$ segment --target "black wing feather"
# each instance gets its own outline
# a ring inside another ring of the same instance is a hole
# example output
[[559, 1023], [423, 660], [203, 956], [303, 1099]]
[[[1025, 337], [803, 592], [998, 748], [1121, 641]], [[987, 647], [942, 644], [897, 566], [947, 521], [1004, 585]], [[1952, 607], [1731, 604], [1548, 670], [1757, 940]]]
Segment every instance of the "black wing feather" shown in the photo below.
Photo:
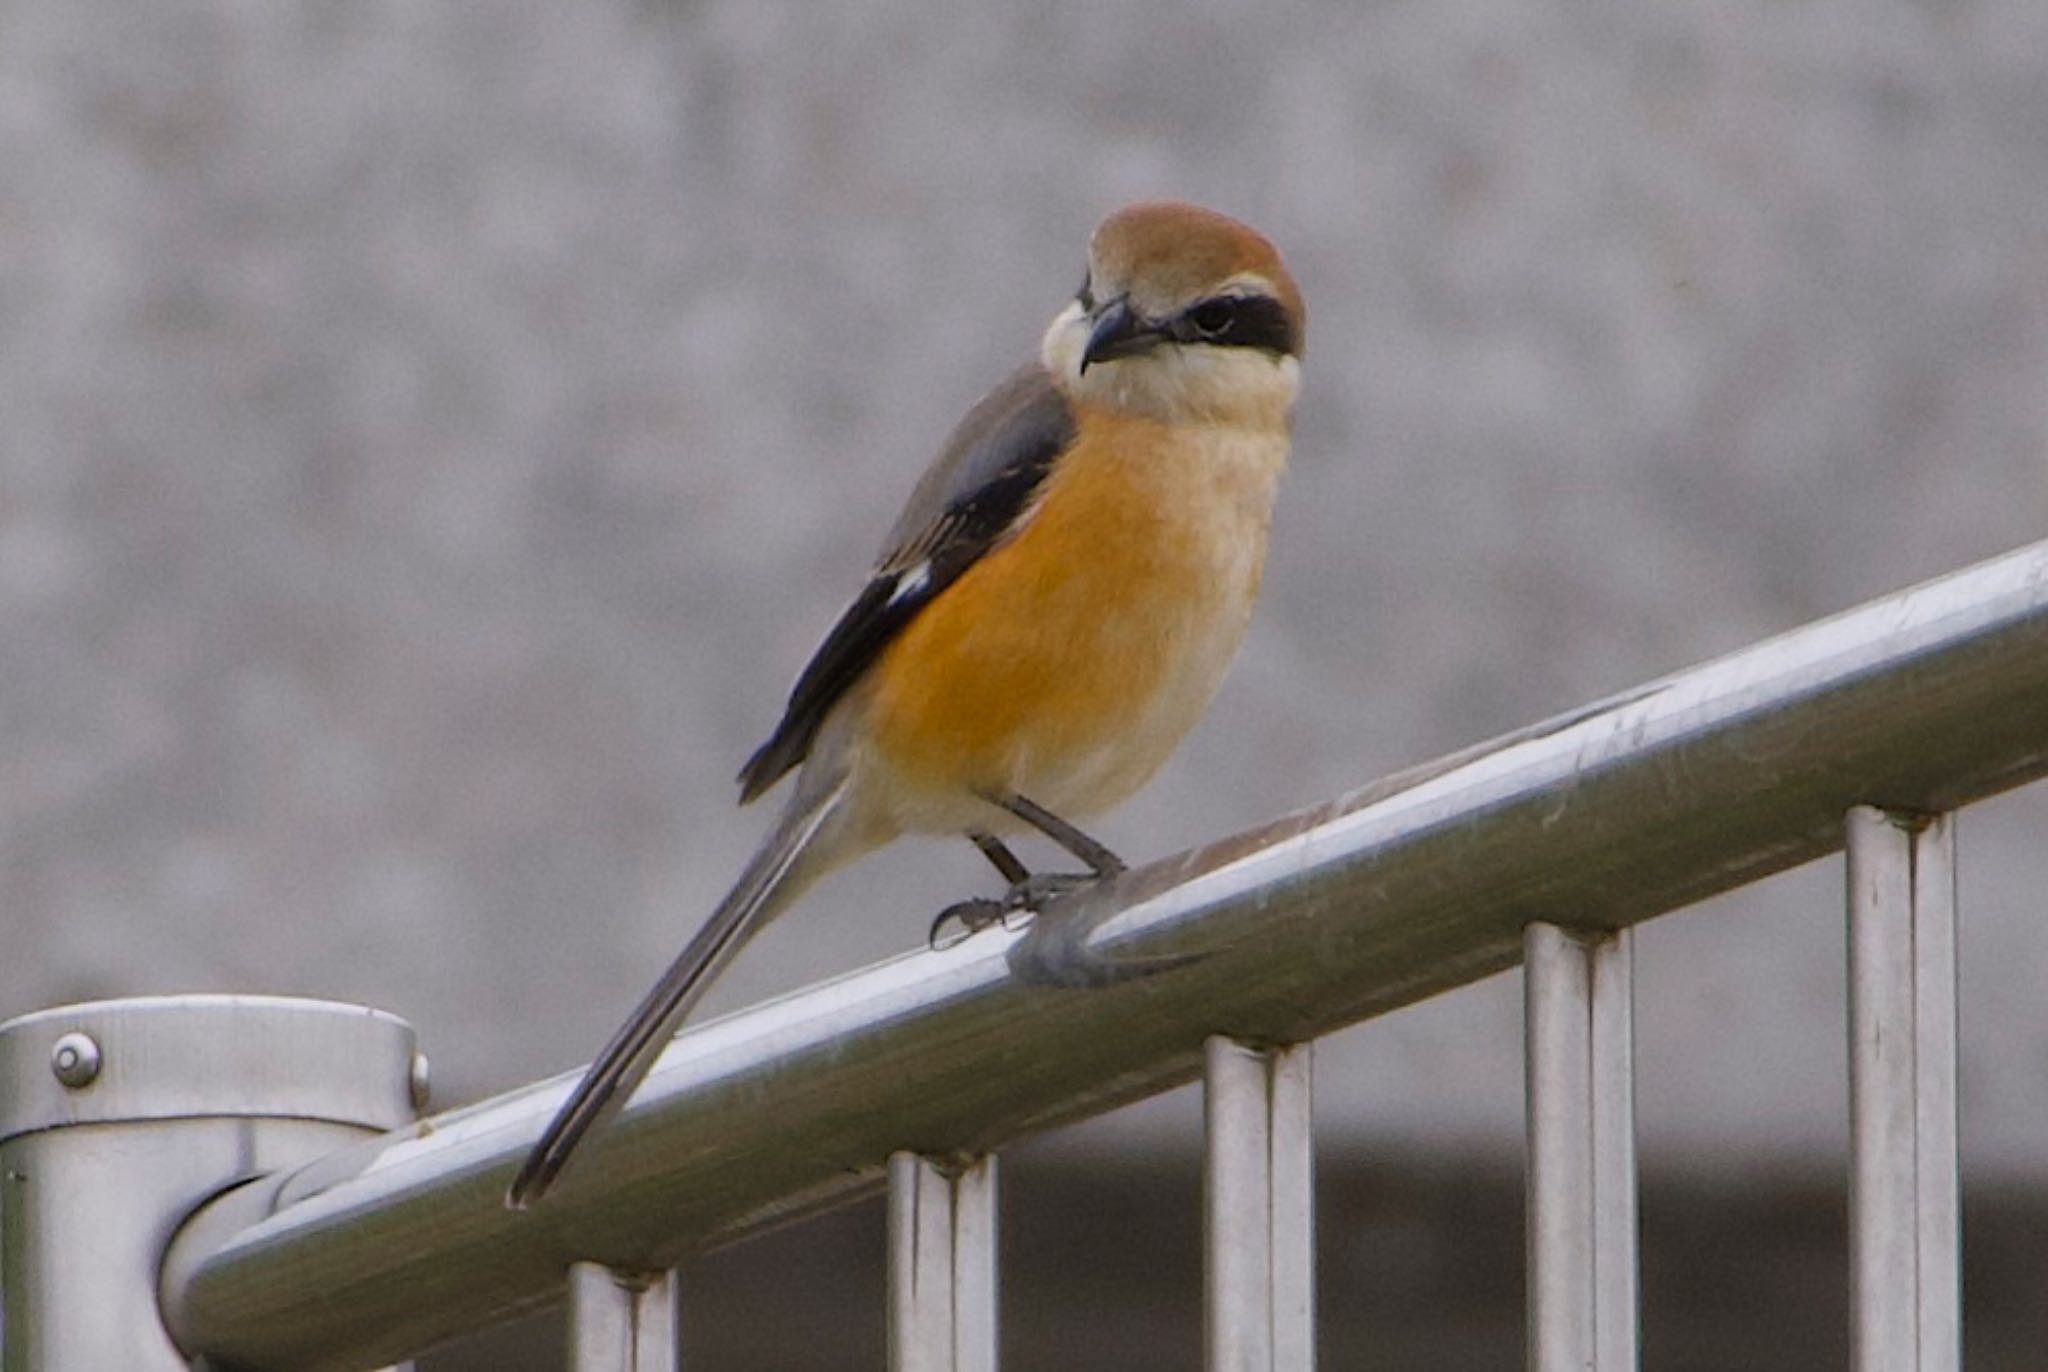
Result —
[[911, 496], [870, 581], [830, 631], [795, 684], [781, 723], [739, 772], [743, 803], [753, 800], [805, 759], [828, 713], [916, 614], [1012, 530], [1075, 433], [1072, 412], [1041, 366], [1023, 368], [969, 412]]

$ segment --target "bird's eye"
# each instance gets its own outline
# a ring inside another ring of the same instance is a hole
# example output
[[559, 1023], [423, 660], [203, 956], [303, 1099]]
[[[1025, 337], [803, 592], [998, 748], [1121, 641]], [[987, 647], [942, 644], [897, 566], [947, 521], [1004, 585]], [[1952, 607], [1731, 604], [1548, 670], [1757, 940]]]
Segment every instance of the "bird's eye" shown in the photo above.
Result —
[[1188, 312], [1187, 319], [1199, 336], [1207, 338], [1215, 338], [1226, 332], [1235, 320], [1236, 314], [1235, 302], [1224, 297], [1203, 302]]

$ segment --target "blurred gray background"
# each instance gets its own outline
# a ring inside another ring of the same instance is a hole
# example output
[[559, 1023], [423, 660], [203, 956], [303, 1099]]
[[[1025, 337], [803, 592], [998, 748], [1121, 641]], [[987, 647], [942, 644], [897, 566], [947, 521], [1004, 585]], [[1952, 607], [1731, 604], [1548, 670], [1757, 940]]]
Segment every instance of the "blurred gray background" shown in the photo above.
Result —
[[[1259, 621], [1213, 713], [1151, 790], [1097, 828], [1127, 855], [1155, 857], [2048, 533], [2048, 8], [2034, 0], [1666, 0], [796, 5], [769, 0], [459, 5], [0, 3], [0, 1012], [115, 994], [234, 989], [360, 999], [418, 1024], [446, 1105], [583, 1062], [720, 892], [764, 824], [729, 784], [951, 421], [1024, 354], [1078, 279], [1086, 234], [1102, 213], [1138, 196], [1191, 197], [1251, 220], [1283, 246], [1312, 305], [1306, 388]], [[1836, 1187], [1845, 1148], [1839, 867], [1828, 863], [1645, 928], [1638, 944], [1643, 1157], [1672, 1187]], [[2023, 1207], [2048, 1190], [2048, 795], [1980, 806], [1964, 819], [1965, 1151], [1969, 1177]], [[1320, 1059], [1326, 1173], [1418, 1196], [1387, 1177], [1451, 1157], [1510, 1180], [1520, 1138], [1519, 986], [1505, 977], [1332, 1038]], [[965, 843], [905, 843], [833, 881], [758, 941], [714, 998], [713, 1011], [917, 945], [936, 908], [991, 879]], [[1043, 1143], [1038, 1159], [1182, 1157], [1197, 1125], [1185, 1093]], [[1469, 1270], [1450, 1212], [1420, 1206], [1369, 1259], [1372, 1271]], [[1653, 1363], [1707, 1367], [1656, 1336]]]

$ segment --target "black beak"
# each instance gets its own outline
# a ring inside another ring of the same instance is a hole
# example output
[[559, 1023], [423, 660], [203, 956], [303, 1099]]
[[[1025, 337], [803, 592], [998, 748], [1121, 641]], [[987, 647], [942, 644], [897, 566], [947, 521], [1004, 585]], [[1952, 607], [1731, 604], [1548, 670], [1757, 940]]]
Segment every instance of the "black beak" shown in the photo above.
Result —
[[1090, 365], [1136, 355], [1149, 351], [1167, 338], [1166, 332], [1131, 309], [1126, 299], [1121, 298], [1104, 304], [1093, 317], [1091, 333], [1080, 363], [1080, 371], [1085, 372]]

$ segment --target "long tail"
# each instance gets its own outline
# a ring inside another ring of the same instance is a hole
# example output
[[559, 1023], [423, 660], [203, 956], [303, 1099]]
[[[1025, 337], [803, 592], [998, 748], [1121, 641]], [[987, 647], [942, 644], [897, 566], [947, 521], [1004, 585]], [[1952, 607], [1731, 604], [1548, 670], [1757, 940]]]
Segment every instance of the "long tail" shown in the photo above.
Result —
[[507, 1206], [521, 1210], [542, 1197], [563, 1171], [581, 1140], [625, 1102], [654, 1065], [678, 1026], [750, 937], [836, 862], [806, 851], [837, 808], [845, 789], [843, 782], [806, 804], [800, 794], [723, 900], [601, 1052], [526, 1159], [507, 1192]]

